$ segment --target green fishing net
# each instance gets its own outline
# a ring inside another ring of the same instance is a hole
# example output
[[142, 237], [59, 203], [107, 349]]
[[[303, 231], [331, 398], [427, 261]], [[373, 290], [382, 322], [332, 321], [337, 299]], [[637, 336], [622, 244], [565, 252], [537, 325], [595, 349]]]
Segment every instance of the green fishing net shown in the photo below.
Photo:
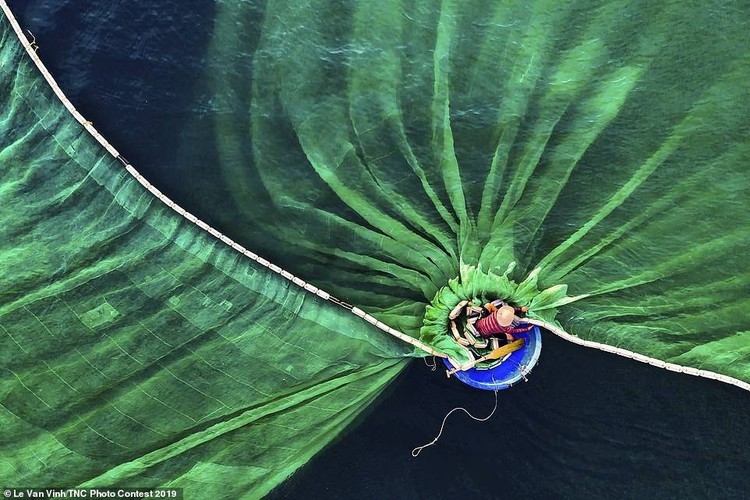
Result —
[[253, 497], [267, 492], [325, 445], [402, 370], [409, 349], [373, 327], [251, 261], [182, 218], [150, 194], [74, 120], [43, 81], [3, 17], [0, 51], [3, 110], [0, 114], [1, 131], [0, 290], [0, 478], [5, 486], [170, 485], [184, 487], [189, 498], [237, 498], [243, 493]]
[[[308, 1], [218, 2], [206, 70], [199, 83], [211, 96], [210, 118], [184, 127], [204, 128], [205, 142], [185, 144], [186, 158], [211, 156], [221, 187], [194, 200], [220, 224], [235, 228], [231, 238], [392, 326], [448, 352], [455, 348], [437, 332], [445, 323], [427, 308], [452, 305], [460, 295], [511, 295], [535, 316], [558, 324], [569, 333], [675, 363], [714, 371], [750, 382], [748, 207], [750, 143], [750, 42], [744, 2], [661, 3], [657, 2]], [[181, 486], [204, 497], [262, 496], [329, 442], [400, 372], [413, 350], [365, 322], [255, 264], [162, 205], [76, 123], [50, 91], [3, 18], [0, 29], [0, 323], [0, 478], [18, 484]]]
[[538, 268], [535, 285], [539, 290], [566, 284], [571, 297], [587, 296], [561, 309], [558, 319], [568, 332], [677, 363], [683, 363], [748, 379], [747, 271], [748, 200], [750, 40], [744, 34], [749, 20], [741, 2], [693, 6], [627, 1], [593, 2], [384, 2], [269, 2], [258, 38], [226, 27], [252, 20], [253, 10], [220, 3], [209, 59], [215, 62], [209, 88], [220, 104], [215, 116], [215, 136], [228, 191], [236, 201], [232, 219], [242, 218], [249, 233], [269, 235], [266, 253], [283, 246], [276, 260], [406, 332], [420, 329], [425, 305], [464, 265], [500, 275], [515, 262], [510, 278], [520, 284]]

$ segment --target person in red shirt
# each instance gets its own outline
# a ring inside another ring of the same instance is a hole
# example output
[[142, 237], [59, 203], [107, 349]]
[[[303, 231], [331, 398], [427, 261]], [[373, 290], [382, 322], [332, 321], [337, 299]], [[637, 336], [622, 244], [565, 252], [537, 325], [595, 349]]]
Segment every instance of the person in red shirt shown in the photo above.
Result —
[[529, 331], [534, 327], [530, 324], [522, 325], [526, 320], [516, 315], [516, 313], [524, 313], [528, 311], [528, 307], [513, 307], [504, 303], [503, 305], [491, 311], [490, 314], [476, 322], [475, 327], [480, 336], [484, 338], [497, 337], [505, 337], [508, 342], [515, 340], [514, 335]]

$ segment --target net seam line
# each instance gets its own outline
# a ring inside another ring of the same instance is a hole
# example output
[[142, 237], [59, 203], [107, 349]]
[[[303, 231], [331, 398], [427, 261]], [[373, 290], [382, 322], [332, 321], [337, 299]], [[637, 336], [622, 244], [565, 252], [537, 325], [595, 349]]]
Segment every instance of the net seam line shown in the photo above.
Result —
[[[440, 352], [414, 338], [387, 325], [361, 310], [304, 281], [285, 270], [243, 247], [182, 208], [162, 193], [142, 176], [137, 171], [93, 126], [92, 122], [88, 121], [81, 115], [67, 98], [41, 60], [32, 45], [28, 40], [5, 0], [0, 0], [0, 6], [26, 51], [58, 98], [78, 122], [114, 157], [121, 162], [129, 173], [153, 195], [181, 216], [245, 256], [278, 274], [296, 285], [321, 298], [347, 310], [388, 334], [432, 355], [447, 359], [457, 367], [457, 362]], [[675, 372], [702, 377], [730, 384], [750, 392], [750, 383], [729, 376], [706, 370], [670, 363], [610, 345], [585, 340], [570, 334], [552, 324], [531, 319], [529, 323], [535, 324], [572, 343], [614, 354]]]
[[750, 391], [750, 383], [727, 375], [720, 374], [715, 372], [667, 362], [618, 347], [593, 341], [589, 341], [568, 333], [553, 324], [539, 320], [533, 319], [528, 319], [529, 323], [539, 326], [568, 341], [578, 345], [603, 351], [614, 354], [670, 371], [711, 379], [730, 384], [745, 390]]
[[5, 0], [0, 0], [0, 6], [22, 45], [57, 97], [74, 118], [115, 158], [122, 164], [130, 175], [134, 178], [149, 192], [183, 218], [250, 259], [288, 280], [306, 291], [347, 310], [386, 333], [407, 343], [431, 355], [451, 359], [446, 355], [412, 337], [381, 322], [372, 316], [303, 280], [242, 246], [181, 207], [165, 195], [148, 181], [96, 130], [91, 121], [85, 119], [64, 94], [49, 71], [39, 57], [33, 45], [29, 41]]

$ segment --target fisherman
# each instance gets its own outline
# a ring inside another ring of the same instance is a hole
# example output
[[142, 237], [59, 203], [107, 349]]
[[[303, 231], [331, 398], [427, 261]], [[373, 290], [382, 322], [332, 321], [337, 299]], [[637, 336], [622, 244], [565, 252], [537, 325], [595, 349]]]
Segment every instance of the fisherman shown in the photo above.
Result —
[[515, 340], [514, 335], [526, 332], [532, 329], [534, 325], [528, 324], [522, 326], [522, 324], [527, 322], [525, 318], [519, 317], [516, 313], [522, 314], [528, 311], [528, 307], [514, 307], [502, 302], [498, 304], [492, 303], [487, 304], [482, 308], [487, 311], [487, 315], [477, 321], [474, 326], [479, 335], [484, 338], [497, 337], [505, 337], [509, 343]]

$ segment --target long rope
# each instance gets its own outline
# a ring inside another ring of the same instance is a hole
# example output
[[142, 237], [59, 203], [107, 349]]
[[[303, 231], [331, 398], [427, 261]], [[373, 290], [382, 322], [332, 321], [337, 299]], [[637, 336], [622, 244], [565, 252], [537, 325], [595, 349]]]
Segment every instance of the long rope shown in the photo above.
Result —
[[[243, 247], [174, 203], [146, 180], [120, 154], [93, 126], [91, 121], [87, 120], [75, 108], [62, 91], [37, 54], [39, 46], [33, 34], [27, 30], [32, 39], [29, 41], [7, 4], [6, 0], [0, 0], [0, 7], [32, 60], [59, 99], [72, 115], [111, 155], [123, 163], [129, 173], [150, 192], [172, 209], [192, 223], [256, 262], [280, 275], [311, 293], [348, 310], [383, 331], [433, 356], [449, 359], [456, 366], [460, 365], [446, 355], [412, 337], [390, 327], [358, 308], [336, 298], [273, 264]], [[568, 333], [553, 324], [531, 318], [528, 322], [546, 329], [558, 336], [573, 343], [615, 354], [671, 371], [717, 380], [750, 391], [750, 383], [727, 375], [663, 361], [610, 345], [589, 341]]]
[[433, 445], [439, 440], [443, 432], [447, 420], [452, 413], [459, 410], [463, 411], [471, 418], [476, 421], [481, 422], [487, 421], [493, 416], [497, 409], [498, 403], [498, 390], [494, 390], [495, 399], [494, 406], [491, 412], [488, 416], [482, 418], [473, 416], [469, 411], [462, 407], [458, 407], [451, 409], [444, 417], [439, 432], [435, 438], [430, 442], [413, 449], [411, 453], [413, 457], [417, 457], [423, 449]]
[[121, 162], [130, 175], [136, 179], [145, 189], [182, 217], [262, 266], [267, 268], [300, 287], [321, 298], [347, 310], [388, 334], [408, 343], [430, 355], [447, 359], [447, 355], [418, 340], [383, 323], [360, 309], [337, 298], [292, 274], [235, 242], [181, 207], [161, 192], [140, 174], [93, 126], [92, 122], [83, 117], [64, 94], [36, 52], [39, 47], [34, 34], [27, 30], [32, 40], [25, 35], [20, 25], [13, 15], [5, 0], [0, 0], [0, 7], [11, 24], [18, 38], [37, 67], [60, 101], [77, 121], [114, 157]]

